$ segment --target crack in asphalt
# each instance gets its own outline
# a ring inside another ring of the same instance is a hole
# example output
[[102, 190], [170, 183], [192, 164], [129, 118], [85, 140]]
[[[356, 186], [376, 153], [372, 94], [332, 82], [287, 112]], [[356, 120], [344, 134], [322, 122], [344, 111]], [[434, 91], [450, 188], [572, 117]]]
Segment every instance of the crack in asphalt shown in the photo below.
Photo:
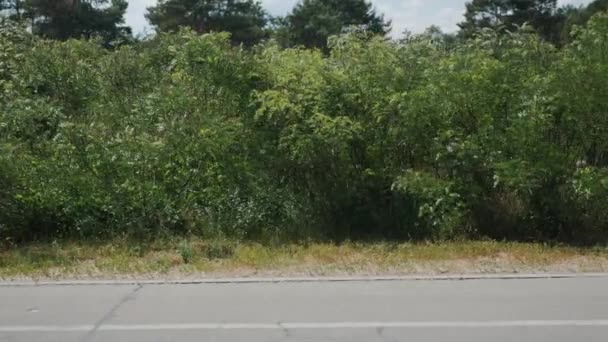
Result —
[[385, 330], [386, 329], [382, 327], [378, 327], [377, 329], [376, 327], [376, 332], [382, 341], [383, 340], [390, 342], [395, 342], [398, 340], [395, 338], [391, 337], [384, 334]]
[[141, 284], [137, 284], [135, 288], [128, 293], [116, 304], [100, 319], [95, 323], [93, 328], [79, 341], [86, 342], [90, 340], [99, 329], [102, 326], [109, 320], [112, 318], [112, 317], [121, 306], [127, 302], [135, 299], [138, 292], [140, 290], [145, 286]]
[[288, 328], [284, 326], [283, 322], [279, 321], [278, 323], [277, 321], [277, 325], [281, 328], [285, 338], [290, 338], [291, 336], [291, 335]]

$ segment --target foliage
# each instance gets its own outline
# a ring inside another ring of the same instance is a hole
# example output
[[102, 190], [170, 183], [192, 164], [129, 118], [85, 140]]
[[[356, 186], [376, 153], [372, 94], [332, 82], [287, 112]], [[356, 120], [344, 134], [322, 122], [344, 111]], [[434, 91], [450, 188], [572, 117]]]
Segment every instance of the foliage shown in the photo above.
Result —
[[563, 24], [563, 27], [561, 33], [561, 42], [570, 42], [572, 30], [577, 26], [583, 26], [596, 14], [601, 12], [608, 11], [608, 0], [595, 0], [590, 2], [587, 6], [573, 7], [575, 6], [567, 6], [562, 9], [563, 15], [566, 19]]
[[7, 10], [11, 18], [24, 22], [31, 26], [31, 30], [36, 34], [49, 39], [64, 40], [75, 38], [99, 38], [108, 47], [122, 44], [130, 40], [131, 31], [129, 27], [124, 26], [124, 17], [128, 4], [126, 0], [79, 0], [73, 1], [51, 0], [1, 0], [0, 5], [0, 10]]
[[558, 10], [558, 0], [528, 0], [524, 1], [518, 0], [474, 0], [466, 4], [465, 21], [459, 25], [464, 35], [470, 38], [479, 28], [489, 28], [509, 30], [511, 31], [527, 23], [536, 29], [542, 37], [548, 41], [555, 42], [559, 42], [561, 24], [565, 19]]
[[162, 0], [155, 6], [149, 7], [146, 16], [150, 23], [160, 32], [176, 31], [181, 27], [188, 27], [199, 33], [220, 32], [231, 32], [231, 41], [236, 44], [243, 44], [247, 46], [251, 46], [259, 42], [267, 36], [265, 27], [267, 23], [266, 13], [258, 0]]
[[[190, 234], [205, 237], [272, 241], [322, 239], [409, 239], [432, 240], [487, 237], [505, 239], [591, 243], [607, 240], [608, 220], [605, 209], [608, 204], [608, 102], [608, 14], [596, 14], [585, 27], [575, 29], [571, 43], [558, 49], [527, 30], [508, 33], [485, 28], [469, 41], [455, 41], [433, 30], [397, 42], [357, 29], [330, 39], [328, 52], [298, 48], [282, 49], [270, 42], [247, 50], [232, 43], [228, 34], [199, 34], [189, 30], [161, 34], [144, 44], [105, 50], [96, 41], [74, 40], [63, 42], [40, 39], [15, 26], [2, 26], [0, 33], [0, 196], [0, 237], [11, 241], [64, 238], [155, 237]], [[217, 245], [206, 249], [209, 259], [231, 254], [232, 246]], [[177, 249], [183, 259], [192, 259], [193, 247], [185, 245]]]
[[387, 34], [390, 30], [390, 22], [386, 22], [382, 15], [378, 15], [368, 0], [301, 0], [285, 19], [283, 25], [278, 31], [278, 38], [286, 46], [303, 46], [309, 48], [318, 48], [326, 50], [328, 45], [328, 37], [342, 33], [344, 29], [351, 26], [362, 27], [367, 31], [382, 35]]

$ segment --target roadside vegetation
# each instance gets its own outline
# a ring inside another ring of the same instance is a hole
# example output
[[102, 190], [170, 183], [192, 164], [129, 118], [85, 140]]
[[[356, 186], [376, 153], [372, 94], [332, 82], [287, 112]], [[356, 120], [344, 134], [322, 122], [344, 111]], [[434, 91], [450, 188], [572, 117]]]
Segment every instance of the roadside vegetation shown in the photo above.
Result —
[[[88, 27], [74, 33], [40, 1], [0, 23], [0, 276], [27, 275], [52, 276], [56, 270], [77, 274], [79, 270], [114, 274], [192, 271], [268, 270], [272, 267], [303, 274], [309, 262], [313, 273], [368, 272], [406, 272], [410, 261], [454, 260], [446, 272], [457, 271], [457, 260], [463, 258], [471, 263], [503, 253], [515, 264], [554, 265], [560, 261], [591, 257], [594, 270], [603, 270], [606, 250], [563, 246], [606, 246], [608, 235], [608, 16], [601, 0], [578, 16], [554, 13], [570, 19], [567, 34], [544, 16], [523, 25], [525, 11], [494, 28], [474, 20], [488, 8], [475, 0], [461, 35], [445, 35], [435, 28], [394, 41], [384, 37], [391, 25], [365, 1], [359, 1], [356, 23], [375, 23], [375, 30], [352, 28], [327, 38], [323, 27], [311, 33], [300, 23], [320, 15], [317, 11], [341, 11], [340, 2], [303, 1], [274, 33], [268, 31], [260, 4], [249, 0], [246, 9], [256, 12], [250, 27], [232, 27], [218, 18], [217, 26], [240, 33], [208, 33], [194, 22], [173, 27], [163, 8], [179, 0], [170, 0], [150, 10], [159, 31], [155, 37], [135, 42], [121, 23], [126, 1], [113, 1], [113, 7], [83, 7], [72, 15], [108, 15], [108, 27], [98, 36]], [[353, 17], [335, 14], [328, 27], [341, 29]], [[37, 17], [29, 27], [19, 18]], [[15, 2], [0, 1], [6, 12]], [[323, 269], [324, 260], [338, 271]]]
[[81, 280], [109, 279], [126, 280], [180, 280], [233, 277], [311, 277], [380, 276], [434, 276], [439, 275], [484, 274], [602, 272], [608, 271], [608, 248], [580, 248], [521, 243], [474, 242], [418, 243], [344, 243], [339, 245], [324, 243], [308, 244], [287, 244], [275, 245], [189, 238], [156, 240], [148, 243], [119, 239], [111, 241], [93, 243], [87, 242], [36, 243], [0, 252], [0, 280], [9, 281]]
[[95, 41], [73, 40], [63, 42], [40, 39], [15, 26], [3, 26], [0, 37], [0, 229], [3, 244], [60, 239], [109, 239], [125, 235], [140, 239], [189, 234], [211, 239], [220, 236], [243, 241], [335, 241], [373, 239], [438, 241], [483, 238], [592, 244], [605, 242], [608, 234], [608, 14], [598, 14], [584, 28], [575, 29], [572, 43], [559, 50], [527, 30], [506, 34], [484, 29], [477, 37], [452, 46], [433, 35], [414, 36], [398, 42], [356, 31], [331, 39], [329, 56], [318, 50], [282, 49], [270, 42], [250, 50], [233, 46], [226, 34], [199, 35], [188, 30], [161, 35], [143, 45], [107, 50]]

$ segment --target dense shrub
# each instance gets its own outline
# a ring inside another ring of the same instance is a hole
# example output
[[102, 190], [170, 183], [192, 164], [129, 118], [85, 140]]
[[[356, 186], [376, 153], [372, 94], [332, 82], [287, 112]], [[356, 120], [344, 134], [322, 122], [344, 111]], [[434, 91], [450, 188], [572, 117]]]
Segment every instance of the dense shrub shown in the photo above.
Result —
[[232, 46], [226, 34], [197, 35], [188, 31], [159, 36], [148, 42], [107, 51], [96, 41], [53, 42], [37, 39], [16, 27], [3, 26], [0, 35], [0, 234], [3, 239], [110, 237], [121, 233], [149, 238], [159, 234], [221, 235], [248, 239], [371, 238], [410, 239], [440, 239], [490, 237], [500, 239], [547, 240], [593, 243], [608, 238], [608, 57], [608, 15], [602, 13], [574, 33], [572, 44], [558, 50], [527, 31], [503, 35], [490, 30], [479, 32], [476, 38], [456, 45], [422, 34], [395, 43], [357, 31], [332, 39], [330, 55], [315, 50], [281, 49], [271, 43], [248, 50]]

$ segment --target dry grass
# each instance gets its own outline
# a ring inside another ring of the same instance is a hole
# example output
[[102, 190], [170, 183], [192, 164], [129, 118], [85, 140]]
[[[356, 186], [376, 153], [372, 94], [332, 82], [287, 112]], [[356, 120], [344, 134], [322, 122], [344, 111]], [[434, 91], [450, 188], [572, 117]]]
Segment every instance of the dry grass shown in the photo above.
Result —
[[109, 243], [89, 243], [79, 242], [31, 245], [13, 248], [0, 252], [0, 278], [6, 280], [49, 279], [158, 279], [267, 276], [310, 276], [443, 274], [482, 273], [560, 272], [608, 272], [608, 248], [593, 248], [553, 247], [537, 244], [486, 242], [459, 242], [440, 244], [349, 243], [337, 245], [333, 244], [289, 245], [274, 247], [257, 244], [238, 244], [228, 241], [207, 241], [191, 239], [187, 240], [163, 240], [145, 244], [122, 240]]

